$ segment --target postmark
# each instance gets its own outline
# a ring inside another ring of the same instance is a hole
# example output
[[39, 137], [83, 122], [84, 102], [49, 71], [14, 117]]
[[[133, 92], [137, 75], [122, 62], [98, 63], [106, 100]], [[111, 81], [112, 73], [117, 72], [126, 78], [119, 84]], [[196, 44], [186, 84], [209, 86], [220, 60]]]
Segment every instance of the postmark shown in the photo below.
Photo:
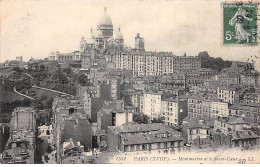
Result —
[[258, 38], [257, 11], [258, 7], [257, 9], [258, 4], [257, 3], [249, 2], [223, 2], [222, 5], [223, 19], [222, 17], [223, 25], [223, 44], [226, 45], [241, 45], [248, 46], [257, 45], [258, 41], [257, 36]]

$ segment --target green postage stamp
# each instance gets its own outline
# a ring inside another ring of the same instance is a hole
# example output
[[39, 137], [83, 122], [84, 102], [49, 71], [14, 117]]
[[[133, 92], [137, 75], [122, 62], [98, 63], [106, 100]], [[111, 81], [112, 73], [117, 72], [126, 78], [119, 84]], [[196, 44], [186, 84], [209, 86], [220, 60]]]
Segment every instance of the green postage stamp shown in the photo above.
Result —
[[258, 30], [257, 23], [257, 3], [250, 3], [224, 2], [222, 3], [223, 17], [223, 44], [226, 45], [257, 45], [257, 28]]

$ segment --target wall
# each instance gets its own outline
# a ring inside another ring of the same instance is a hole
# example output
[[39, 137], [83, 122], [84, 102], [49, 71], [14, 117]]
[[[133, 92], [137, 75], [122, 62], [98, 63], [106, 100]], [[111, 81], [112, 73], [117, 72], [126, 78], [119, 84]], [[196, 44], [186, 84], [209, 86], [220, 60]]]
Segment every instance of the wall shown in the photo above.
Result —
[[[185, 117], [188, 116], [188, 100], [184, 99], [186, 100], [179, 100], [178, 104], [179, 106], [178, 122], [180, 125], [180, 121], [181, 123]], [[182, 109], [182, 113], [181, 111]]]
[[110, 127], [107, 128], [108, 143], [108, 151], [116, 151], [118, 147], [119, 138], [117, 133], [116, 135], [116, 133], [112, 131]]
[[33, 124], [34, 124], [33, 120], [34, 116], [33, 118], [33, 112], [16, 112], [13, 114], [15, 114], [13, 118], [14, 120], [14, 124], [13, 128], [14, 130], [19, 129], [33, 129]]
[[77, 141], [80, 141], [81, 144], [85, 146], [84, 147], [85, 150], [93, 148], [92, 147], [92, 131], [91, 126], [89, 122], [86, 118], [82, 118], [78, 119], [71, 119], [65, 120], [65, 126], [61, 136], [61, 143], [70, 139], [71, 138]]

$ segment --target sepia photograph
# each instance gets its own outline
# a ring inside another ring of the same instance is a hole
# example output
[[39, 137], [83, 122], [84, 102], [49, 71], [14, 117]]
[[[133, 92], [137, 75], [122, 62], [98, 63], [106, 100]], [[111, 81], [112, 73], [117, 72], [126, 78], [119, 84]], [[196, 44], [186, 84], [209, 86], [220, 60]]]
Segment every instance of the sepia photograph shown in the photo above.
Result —
[[260, 38], [260, 0], [252, 0], [122, 0], [0, 0], [0, 164], [68, 164], [260, 164]]

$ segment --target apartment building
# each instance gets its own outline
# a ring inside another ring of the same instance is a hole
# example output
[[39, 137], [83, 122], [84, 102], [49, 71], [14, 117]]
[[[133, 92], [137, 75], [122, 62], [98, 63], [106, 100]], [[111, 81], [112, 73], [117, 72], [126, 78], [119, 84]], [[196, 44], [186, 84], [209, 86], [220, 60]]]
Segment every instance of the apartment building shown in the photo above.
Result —
[[130, 153], [156, 153], [171, 154], [183, 151], [183, 138], [181, 137], [181, 133], [176, 131], [169, 127], [160, 123], [148, 124], [134, 124], [129, 123], [119, 126], [112, 126], [108, 127], [108, 147], [109, 151], [114, 151], [119, 150], [125, 154]]

